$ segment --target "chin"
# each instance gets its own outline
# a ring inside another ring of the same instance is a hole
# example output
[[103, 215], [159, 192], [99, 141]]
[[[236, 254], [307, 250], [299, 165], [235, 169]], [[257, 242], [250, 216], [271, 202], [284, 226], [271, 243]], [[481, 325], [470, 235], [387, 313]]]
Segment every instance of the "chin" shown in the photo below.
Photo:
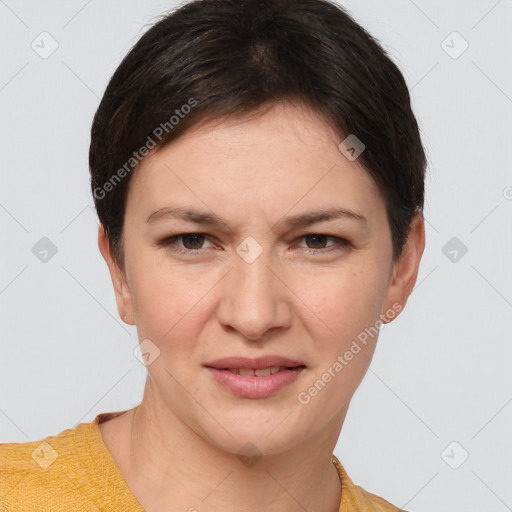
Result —
[[223, 451], [242, 456], [250, 456], [275, 455], [288, 451], [301, 442], [305, 436], [304, 425], [297, 425], [293, 419], [285, 413], [280, 414], [277, 420], [275, 414], [265, 414], [256, 412], [246, 417], [238, 413], [236, 419], [224, 417], [225, 419], [217, 418], [222, 425], [226, 425], [226, 430], [219, 426], [212, 432], [208, 432], [209, 441]]

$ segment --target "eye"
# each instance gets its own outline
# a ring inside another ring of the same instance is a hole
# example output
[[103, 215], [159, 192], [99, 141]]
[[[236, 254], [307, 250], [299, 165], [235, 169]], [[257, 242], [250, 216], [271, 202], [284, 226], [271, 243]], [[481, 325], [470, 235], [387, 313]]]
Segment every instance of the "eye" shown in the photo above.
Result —
[[[307, 245], [312, 243], [313, 247], [308, 246], [308, 250], [304, 252], [311, 253], [327, 252], [329, 251], [346, 247], [348, 247], [351, 245], [348, 241], [344, 239], [339, 237], [322, 234], [309, 234], [301, 236], [300, 239], [304, 239]], [[336, 242], [329, 246], [325, 245], [329, 239]]]
[[[172, 249], [178, 252], [192, 254], [201, 250], [205, 239], [207, 238], [207, 235], [202, 233], [183, 233], [176, 235], [172, 236], [165, 239], [160, 242], [161, 246], [167, 247], [171, 246]], [[176, 243], [181, 239], [183, 244], [184, 245], [180, 246]]]

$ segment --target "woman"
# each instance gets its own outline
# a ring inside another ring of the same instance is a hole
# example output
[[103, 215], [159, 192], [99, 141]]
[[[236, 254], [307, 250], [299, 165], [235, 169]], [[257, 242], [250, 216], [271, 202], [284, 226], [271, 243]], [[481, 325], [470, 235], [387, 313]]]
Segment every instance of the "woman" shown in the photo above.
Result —
[[110, 81], [93, 121], [90, 151], [91, 186], [99, 218], [98, 243], [110, 271], [120, 317], [136, 327], [148, 375], [142, 402], [132, 410], [98, 415], [95, 420], [35, 442], [0, 445], [0, 503], [6, 511], [44, 510], [189, 511], [395, 511], [399, 508], [355, 485], [333, 452], [353, 395], [369, 366], [381, 326], [400, 314], [414, 285], [425, 242], [423, 215], [425, 156], [404, 78], [376, 41], [338, 6], [323, 0], [195, 0], [168, 15], [147, 31], [124, 59]]

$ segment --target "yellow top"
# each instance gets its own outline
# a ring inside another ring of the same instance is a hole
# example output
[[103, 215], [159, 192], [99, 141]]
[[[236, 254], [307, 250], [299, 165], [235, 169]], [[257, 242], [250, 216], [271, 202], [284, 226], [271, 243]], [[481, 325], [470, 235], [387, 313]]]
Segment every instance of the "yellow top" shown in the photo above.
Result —
[[[102, 438], [98, 424], [123, 412], [99, 413], [91, 423], [79, 423], [75, 428], [65, 430], [55, 436], [49, 436], [42, 440], [18, 443], [0, 443], [0, 512], [87, 512], [96, 511], [129, 512], [144, 512], [143, 508], [131, 492]], [[339, 512], [396, 512], [401, 510], [383, 499], [366, 491], [353, 483], [336, 457], [332, 455], [333, 462], [338, 471], [342, 486], [342, 494]]]

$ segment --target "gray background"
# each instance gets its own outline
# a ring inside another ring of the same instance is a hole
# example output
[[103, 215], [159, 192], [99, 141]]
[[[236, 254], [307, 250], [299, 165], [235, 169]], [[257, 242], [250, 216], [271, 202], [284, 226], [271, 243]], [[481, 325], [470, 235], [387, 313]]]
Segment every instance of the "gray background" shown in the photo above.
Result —
[[[407, 78], [429, 158], [426, 207], [427, 243], [416, 287], [402, 316], [384, 328], [370, 370], [356, 393], [335, 452], [355, 482], [399, 506], [418, 512], [512, 510], [512, 381], [511, 376], [512, 262], [512, 68], [512, 1], [356, 0], [342, 2], [362, 25], [381, 41]], [[133, 352], [137, 342], [135, 328], [123, 324], [118, 317], [108, 271], [96, 246], [97, 222], [89, 189], [87, 158], [91, 120], [109, 78], [124, 55], [157, 16], [176, 4], [169, 1], [68, 1], [0, 0], [0, 227], [2, 236], [0, 256], [0, 311], [2, 327], [0, 369], [0, 442], [38, 440], [94, 418], [97, 413], [131, 408], [141, 400], [146, 371]], [[58, 250], [42, 261], [35, 255], [48, 245], [47, 237]]]

